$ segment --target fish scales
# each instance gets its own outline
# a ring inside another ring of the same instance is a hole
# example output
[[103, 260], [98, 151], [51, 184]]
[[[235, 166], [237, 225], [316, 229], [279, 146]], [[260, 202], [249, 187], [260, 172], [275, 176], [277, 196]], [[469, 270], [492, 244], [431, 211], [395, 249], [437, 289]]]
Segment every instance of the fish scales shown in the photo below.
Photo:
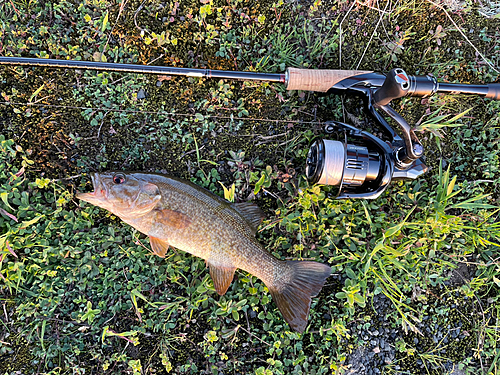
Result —
[[[185, 183], [186, 189], [178, 188], [179, 182], [171, 179], [175, 183], [171, 185], [165, 182], [157, 183], [160, 188], [164, 188], [166, 193], [162, 195], [162, 207], [186, 214], [193, 219], [192, 225], [179, 229], [170, 227], [165, 223], [156, 221], [159, 225], [152, 224], [151, 230], [145, 230], [146, 234], [167, 240], [173, 246], [184, 250], [204, 259], [213, 259], [219, 261], [216, 263], [228, 263], [244, 270], [256, 274], [259, 270], [254, 267], [255, 261], [245, 265], [244, 259], [237, 259], [237, 255], [256, 256], [264, 256], [263, 261], [274, 261], [275, 257], [265, 257], [266, 254], [260, 251], [260, 245], [250, 233], [248, 225], [240, 215], [230, 206], [229, 202], [215, 195], [213, 197], [203, 194]], [[230, 255], [231, 262], [229, 263], [226, 256]], [[237, 251], [243, 247], [248, 251]], [[252, 251], [256, 246], [258, 251]], [[234, 234], [235, 229], [238, 233]]]
[[258, 207], [248, 203], [232, 203], [190, 182], [157, 174], [109, 172], [93, 176], [94, 192], [77, 194], [78, 198], [108, 210], [141, 232], [149, 236], [153, 252], [158, 255], [164, 257], [169, 245], [206, 260], [216, 290], [220, 295], [224, 294], [230, 285], [234, 275], [234, 271], [239, 268], [261, 279], [266, 285], [283, 316], [293, 329], [303, 333], [307, 324], [311, 298], [318, 294], [331, 272], [331, 268], [325, 264], [309, 261], [283, 261], [278, 259], [264, 249], [254, 236], [258, 225], [262, 219], [262, 212]]

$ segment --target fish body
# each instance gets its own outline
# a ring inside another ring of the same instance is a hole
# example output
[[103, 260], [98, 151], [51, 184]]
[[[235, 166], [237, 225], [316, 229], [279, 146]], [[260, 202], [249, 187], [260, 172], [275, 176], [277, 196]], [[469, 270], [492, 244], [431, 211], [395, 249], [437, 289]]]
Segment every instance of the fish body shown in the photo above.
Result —
[[206, 260], [216, 291], [221, 295], [225, 294], [233, 279], [235, 270], [239, 268], [261, 279], [266, 285], [285, 319], [295, 331], [303, 332], [306, 328], [311, 298], [318, 294], [331, 272], [331, 267], [321, 263], [309, 261], [281, 261], [265, 250], [255, 238], [256, 230], [263, 217], [262, 211], [256, 206], [250, 203], [232, 203], [188, 181], [157, 174], [109, 172], [93, 174], [94, 193], [78, 193], [77, 198], [108, 210], [124, 221], [149, 237], [153, 252], [163, 258], [170, 246], [174, 247]]

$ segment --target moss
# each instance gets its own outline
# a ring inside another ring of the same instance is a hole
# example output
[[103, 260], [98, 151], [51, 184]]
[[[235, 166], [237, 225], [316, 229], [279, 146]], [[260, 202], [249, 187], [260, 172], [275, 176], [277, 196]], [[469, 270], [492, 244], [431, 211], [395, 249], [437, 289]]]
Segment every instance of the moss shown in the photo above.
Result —
[[9, 342], [8, 351], [6, 354], [0, 355], [0, 373], [7, 373], [22, 372], [25, 373], [34, 373], [36, 369], [33, 364], [34, 357], [31, 353], [32, 349], [32, 344], [28, 343], [25, 337], [18, 335], [20, 336], [12, 336], [8, 338]]

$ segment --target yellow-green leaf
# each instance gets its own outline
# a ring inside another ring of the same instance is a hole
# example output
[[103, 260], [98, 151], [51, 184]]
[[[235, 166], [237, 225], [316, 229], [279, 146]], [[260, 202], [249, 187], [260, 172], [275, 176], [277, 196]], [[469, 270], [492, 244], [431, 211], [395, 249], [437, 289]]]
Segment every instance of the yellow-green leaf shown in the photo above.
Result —
[[102, 27], [101, 31], [104, 32], [106, 28], [108, 21], [108, 16], [109, 12], [107, 11], [103, 21]]
[[103, 330], [103, 333], [101, 338], [102, 342], [103, 343], [104, 343], [104, 339], [107, 335], [107, 334], [109, 327], [110, 326], [105, 326]]
[[448, 186], [447, 191], [447, 196], [449, 196], [452, 192], [455, 185], [455, 183], [457, 178], [456, 174], [452, 179]]
[[13, 209], [9, 204], [7, 198], [8, 200], [8, 192], [2, 192], [1, 194], [0, 192], [0, 196], [2, 200], [8, 208], [9, 207], [12, 211]]
[[387, 238], [392, 236], [401, 230], [404, 224], [405, 223], [400, 223], [394, 226], [393, 226], [387, 230], [384, 234], [384, 238]]
[[493, 276], [493, 280], [498, 287], [500, 287], [500, 281], [497, 277]]
[[39, 87], [31, 96], [29, 100], [30, 104], [34, 98], [43, 90], [44, 86], [44, 84], [41, 84], [43, 85]]
[[22, 224], [21, 229], [25, 229], [30, 226], [34, 224], [39, 221], [39, 220], [45, 216], [46, 215], [41, 215], [37, 216], [33, 219], [28, 221], [24, 221]]
[[235, 192], [235, 184], [233, 183], [231, 187], [229, 189], [225, 187], [223, 183], [219, 181], [220, 185], [222, 186], [224, 191], [224, 195], [225, 199], [231, 202], [234, 202]]

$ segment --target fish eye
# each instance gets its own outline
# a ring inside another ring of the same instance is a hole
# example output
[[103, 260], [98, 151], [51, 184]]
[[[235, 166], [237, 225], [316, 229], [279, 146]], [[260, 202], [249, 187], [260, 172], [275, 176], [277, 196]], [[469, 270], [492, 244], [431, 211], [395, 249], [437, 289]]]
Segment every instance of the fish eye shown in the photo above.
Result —
[[113, 182], [116, 184], [121, 184], [125, 182], [125, 176], [121, 174], [116, 174], [113, 178]]

